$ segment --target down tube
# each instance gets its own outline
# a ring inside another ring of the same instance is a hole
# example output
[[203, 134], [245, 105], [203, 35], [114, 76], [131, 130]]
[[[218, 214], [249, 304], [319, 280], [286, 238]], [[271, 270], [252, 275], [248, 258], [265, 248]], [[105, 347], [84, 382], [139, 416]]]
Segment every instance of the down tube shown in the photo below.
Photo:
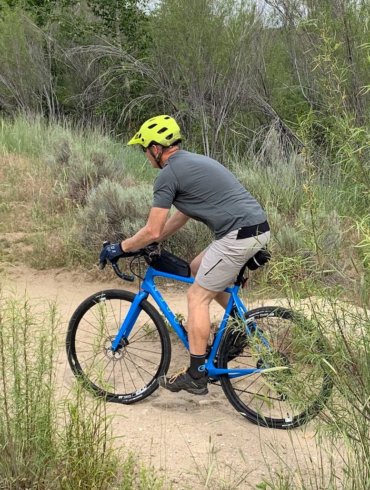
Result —
[[153, 282], [148, 282], [145, 286], [145, 288], [150, 295], [154, 299], [160, 310], [167, 320], [171, 326], [186, 348], [189, 349], [188, 340], [184, 330], [176, 318], [175, 314], [174, 314], [161, 294], [158, 290]]

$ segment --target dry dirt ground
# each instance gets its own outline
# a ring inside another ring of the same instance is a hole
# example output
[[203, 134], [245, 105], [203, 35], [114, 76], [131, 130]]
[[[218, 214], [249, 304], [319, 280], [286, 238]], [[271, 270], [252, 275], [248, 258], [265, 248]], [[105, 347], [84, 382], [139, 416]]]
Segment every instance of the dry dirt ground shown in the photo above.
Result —
[[[253, 488], [265, 478], [269, 478], [269, 471], [279, 472], [285, 464], [294, 473], [298, 461], [301, 470], [306, 467], [306, 462], [310, 457], [314, 462], [319, 458], [314, 438], [313, 426], [309, 426], [289, 432], [259, 428], [240, 416], [228, 402], [220, 386], [211, 386], [208, 396], [198, 397], [187, 394], [173, 394], [160, 389], [143, 401], [133, 405], [108, 404], [108, 411], [113, 417], [114, 432], [120, 444], [134, 451], [145, 465], [151, 465], [164, 476], [166, 488], [182, 489], [221, 488]], [[101, 280], [92, 279], [79, 273], [62, 270], [37, 271], [21, 267], [12, 267], [0, 273], [1, 286], [6, 295], [28, 296], [34, 304], [40, 305], [49, 301], [55, 301], [62, 319], [59, 327], [63, 340], [69, 319], [80, 302], [88, 296], [103, 289], [122, 287], [128, 289], [133, 287], [107, 278], [105, 273], [101, 273]], [[70, 388], [74, 380], [65, 355], [65, 343], [61, 340], [58, 361], [58, 377], [61, 392]], [[185, 292], [168, 288], [164, 296], [176, 313], [186, 314]], [[182, 347], [176, 346], [173, 352], [170, 373], [187, 364], [187, 357]], [[212, 316], [217, 318], [221, 310], [216, 305], [212, 310]]]

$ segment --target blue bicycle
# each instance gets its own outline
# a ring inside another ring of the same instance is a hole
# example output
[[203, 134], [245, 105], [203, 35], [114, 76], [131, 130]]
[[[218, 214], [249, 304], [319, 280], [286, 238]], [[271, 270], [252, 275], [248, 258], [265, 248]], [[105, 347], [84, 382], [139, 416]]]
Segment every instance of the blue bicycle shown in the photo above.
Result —
[[[235, 409], [250, 421], [262, 426], [283, 429], [298, 427], [311, 419], [322, 410], [331, 393], [332, 383], [329, 375], [325, 373], [325, 364], [321, 360], [323, 347], [319, 337], [313, 333], [312, 323], [299, 314], [281, 307], [267, 306], [248, 311], [238, 294], [245, 280], [243, 266], [233, 287], [226, 288], [230, 298], [209, 351], [206, 363], [210, 383], [221, 385], [226, 396]], [[75, 311], [69, 323], [66, 343], [68, 359], [73, 372], [89, 390], [111, 402], [130, 404], [142, 400], [152, 394], [158, 387], [158, 378], [168, 372], [171, 356], [169, 325], [187, 349], [189, 345], [186, 332], [180, 321], [165, 301], [155, 281], [157, 277], [189, 284], [194, 280], [189, 274], [179, 275], [171, 273], [168, 268], [156, 266], [149, 249], [142, 249], [136, 253], [131, 262], [144, 258], [148, 266], [137, 294], [124, 290], [112, 289], [101, 291], [87, 298]], [[124, 274], [115, 262], [112, 268], [122, 280], [134, 281], [134, 276]], [[149, 296], [155, 301], [161, 313], [148, 301]], [[131, 265], [131, 272], [138, 275], [135, 269]]]

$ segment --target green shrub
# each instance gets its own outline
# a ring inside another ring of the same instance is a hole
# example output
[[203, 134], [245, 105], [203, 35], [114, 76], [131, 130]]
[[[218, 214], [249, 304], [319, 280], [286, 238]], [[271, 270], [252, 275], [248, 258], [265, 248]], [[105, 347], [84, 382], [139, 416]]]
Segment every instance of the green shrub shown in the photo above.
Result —
[[304, 181], [304, 161], [298, 157], [293, 156], [289, 161], [279, 160], [269, 165], [266, 164], [257, 159], [253, 161], [241, 160], [232, 162], [231, 167], [235, 174], [248, 191], [258, 199], [265, 209], [272, 208], [280, 213], [290, 217], [294, 216], [303, 204], [305, 198], [302, 192], [302, 188]]
[[208, 246], [214, 238], [212, 233], [206, 225], [194, 220], [190, 220], [184, 227], [162, 244], [165, 248], [186, 260], [190, 261], [195, 258], [198, 254]]
[[[54, 142], [52, 153], [48, 160], [56, 178], [60, 181], [62, 194], [79, 206], [85, 204], [88, 194], [92, 191], [104, 180], [109, 180], [113, 182], [119, 182], [125, 187], [129, 187], [145, 180], [145, 171], [140, 173], [140, 169], [145, 170], [143, 166], [143, 157], [131, 149], [126, 149], [121, 145], [115, 144], [101, 135], [93, 141], [89, 141], [97, 134], [83, 134], [79, 139], [72, 140], [67, 134]], [[146, 162], [147, 167], [151, 167]]]
[[[145, 184], [133, 187], [126, 187], [116, 182], [105, 180], [88, 196], [86, 206], [81, 210], [79, 218], [80, 239], [85, 246], [94, 243], [96, 247], [100, 247], [104, 240], [108, 239], [112, 241], [122, 240], [135, 234], [146, 222], [152, 202], [152, 186]], [[164, 247], [189, 260], [193, 258], [212, 241], [212, 233], [201, 223], [193, 221], [186, 226], [164, 243]]]
[[143, 184], [135, 187], [126, 187], [116, 182], [105, 180], [95, 189], [90, 193], [87, 199], [86, 206], [80, 211], [79, 221], [81, 228], [81, 243], [88, 244], [95, 243], [100, 246], [104, 239], [109, 239], [112, 241], [129, 237], [141, 228], [146, 222], [152, 202], [152, 190], [151, 186]]

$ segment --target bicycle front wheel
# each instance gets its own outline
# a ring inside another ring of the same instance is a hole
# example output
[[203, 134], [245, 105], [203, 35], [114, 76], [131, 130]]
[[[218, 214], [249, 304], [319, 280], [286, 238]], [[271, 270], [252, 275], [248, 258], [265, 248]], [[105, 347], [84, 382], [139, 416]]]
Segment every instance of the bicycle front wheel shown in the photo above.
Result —
[[[290, 310], [277, 307], [262, 307], [248, 312], [245, 317], [245, 321], [251, 331], [251, 335], [246, 335], [245, 325], [230, 327], [220, 347], [218, 366], [224, 368], [251, 368], [261, 370], [249, 375], [233, 378], [226, 375], [222, 377], [221, 381], [224, 392], [230, 402], [238, 412], [252, 422], [261, 426], [279, 429], [289, 429], [305, 424], [322, 410], [332, 390], [332, 382], [329, 376], [324, 372], [322, 358], [323, 346], [311, 322]], [[238, 329], [239, 339], [239, 347], [235, 348], [235, 329]]]
[[156, 309], [146, 300], [142, 301], [140, 305], [141, 310], [133, 328], [128, 338], [122, 338], [117, 349], [113, 352], [112, 343], [135, 297], [133, 293], [121, 290], [106, 290], [95, 294], [86, 299], [77, 309], [71, 318], [68, 329], [66, 343], [68, 360], [74, 374], [90, 389], [97, 395], [105, 398], [109, 401], [127, 404], [141, 400], [153, 393], [158, 387], [158, 377], [166, 374], [170, 363], [171, 349], [169, 335], [163, 320]]

